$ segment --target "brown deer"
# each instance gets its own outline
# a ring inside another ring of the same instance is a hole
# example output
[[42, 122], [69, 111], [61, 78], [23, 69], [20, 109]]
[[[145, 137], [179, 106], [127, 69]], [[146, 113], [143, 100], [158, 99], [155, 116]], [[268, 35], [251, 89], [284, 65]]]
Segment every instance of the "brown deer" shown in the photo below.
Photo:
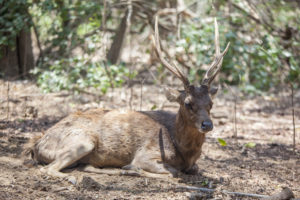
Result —
[[[168, 100], [172, 102], [177, 101], [180, 106], [177, 114], [164, 111], [131, 111], [96, 109], [71, 114], [46, 131], [42, 137], [33, 139], [27, 150], [35, 161], [46, 165], [40, 171], [52, 176], [66, 178], [75, 184], [75, 177], [69, 176], [65, 173], [59, 172], [63, 169], [78, 164], [86, 164], [85, 171], [98, 173], [135, 175], [151, 177], [161, 177], [172, 176], [178, 172], [192, 172], [197, 170], [196, 162], [201, 153], [201, 148], [205, 138], [205, 134], [213, 129], [213, 124], [209, 114], [213, 104], [211, 97], [218, 90], [211, 87], [211, 83], [220, 70], [223, 58], [229, 47], [229, 42], [223, 53], [220, 52], [218, 26], [215, 19], [215, 57], [200, 86], [193, 86], [174, 63], [170, 64], [163, 58], [160, 43], [158, 29], [158, 17], [156, 17], [155, 26], [155, 34], [152, 38], [156, 49], [157, 54], [163, 65], [183, 82], [184, 90], [180, 91], [172, 89], [167, 89], [166, 94]], [[108, 168], [122, 168], [120, 169], [106, 169]]]

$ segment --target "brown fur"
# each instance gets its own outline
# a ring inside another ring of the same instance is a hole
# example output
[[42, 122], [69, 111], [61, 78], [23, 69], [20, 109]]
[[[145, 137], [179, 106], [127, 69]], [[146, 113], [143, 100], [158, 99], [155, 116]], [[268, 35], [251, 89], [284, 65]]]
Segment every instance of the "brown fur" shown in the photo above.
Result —
[[[89, 165], [88, 171], [95, 171], [101, 173], [112, 173], [101, 168], [111, 167], [116, 168], [124, 168], [130, 172], [119, 171], [118, 174], [135, 174], [154, 177], [161, 177], [155, 174], [162, 174], [173, 175], [180, 171], [187, 172], [195, 168], [195, 163], [200, 156], [206, 132], [197, 127], [205, 120], [210, 120], [209, 115], [209, 111], [211, 107], [211, 101], [209, 92], [204, 88], [194, 88], [194, 93], [188, 94], [169, 91], [168, 96], [169, 99], [176, 99], [180, 105], [179, 110], [177, 114], [164, 111], [149, 111], [143, 112], [116, 110], [93, 109], [83, 112], [77, 112], [68, 116], [46, 131], [44, 135], [31, 139], [27, 147], [26, 153], [32, 153], [32, 158], [40, 163], [49, 164], [40, 170], [52, 176], [65, 177], [68, 175], [59, 171], [67, 167], [76, 165], [80, 163]], [[185, 104], [188, 100], [193, 109], [185, 107]]]
[[42, 134], [31, 137], [28, 142], [24, 145], [24, 149], [22, 153], [25, 156], [31, 155], [31, 158], [35, 160], [33, 156], [34, 156], [33, 151], [34, 153], [34, 147], [38, 140], [42, 138], [44, 135], [44, 133], [42, 133]]

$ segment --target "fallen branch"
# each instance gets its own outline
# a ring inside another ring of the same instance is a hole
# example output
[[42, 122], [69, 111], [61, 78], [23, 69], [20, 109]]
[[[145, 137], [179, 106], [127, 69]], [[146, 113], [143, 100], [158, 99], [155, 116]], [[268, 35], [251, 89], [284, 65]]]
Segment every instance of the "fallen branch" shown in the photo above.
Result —
[[290, 199], [292, 200], [294, 198], [294, 194], [293, 193], [289, 188], [286, 187], [282, 189], [282, 191], [271, 196], [270, 196], [262, 199], [265, 200], [286, 200]]
[[[261, 198], [265, 200], [293, 200], [294, 196], [293, 192], [288, 188], [283, 188], [282, 191], [271, 196], [256, 194], [249, 193], [233, 192], [225, 190], [220, 191], [221, 193], [236, 196], [240, 196], [257, 198]], [[176, 189], [180, 189], [193, 190], [208, 193], [213, 193], [217, 191], [216, 189], [200, 188], [201, 187], [189, 186], [176, 186]]]

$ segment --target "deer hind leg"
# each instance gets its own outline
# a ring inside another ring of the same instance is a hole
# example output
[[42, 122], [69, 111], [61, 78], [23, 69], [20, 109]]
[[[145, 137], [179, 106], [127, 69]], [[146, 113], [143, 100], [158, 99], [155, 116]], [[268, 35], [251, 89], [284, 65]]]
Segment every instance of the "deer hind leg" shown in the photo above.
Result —
[[[163, 178], [161, 179], [169, 178], [173, 177], [177, 172], [177, 170], [173, 168], [164, 166], [164, 164], [158, 163], [157, 160], [153, 160], [153, 164], [152, 162], [146, 163], [148, 164], [144, 163], [141, 166], [141, 163], [134, 162], [134, 164], [127, 165], [122, 168], [122, 169], [126, 169], [126, 171], [124, 171], [122, 175], [131, 175], [131, 171], [134, 171], [138, 173], [140, 175], [138, 176], [153, 178]], [[150, 167], [153, 170], [149, 170]], [[147, 167], [144, 166], [147, 165]]]
[[54, 177], [66, 178], [69, 181], [74, 184], [76, 184], [76, 178], [72, 176], [70, 176], [64, 173], [60, 172], [61, 170], [74, 164], [79, 160], [93, 151], [95, 144], [91, 141], [84, 139], [83, 140], [79, 140], [76, 142], [80, 141], [80, 143], [75, 143], [77, 142], [70, 143], [70, 146], [67, 146], [59, 151], [56, 155], [54, 161], [47, 166], [43, 168], [41, 168], [41, 172], [42, 172]]
[[160, 171], [161, 173], [160, 174], [148, 172], [140, 168], [130, 164], [123, 167], [121, 168], [123, 169], [109, 169], [97, 168], [93, 166], [89, 165], [85, 166], [83, 169], [84, 172], [94, 173], [101, 174], [116, 175], [135, 176], [140, 177], [159, 178], [166, 178], [171, 177], [171, 176], [170, 172], [166, 171]]
[[88, 165], [83, 168], [83, 171], [93, 173], [103, 174], [114, 175], [120, 175], [137, 176], [141, 176], [139, 170], [135, 169], [125, 169], [124, 171], [124, 167], [121, 169], [114, 169], [104, 168], [106, 169], [101, 168], [97, 168], [91, 165]]

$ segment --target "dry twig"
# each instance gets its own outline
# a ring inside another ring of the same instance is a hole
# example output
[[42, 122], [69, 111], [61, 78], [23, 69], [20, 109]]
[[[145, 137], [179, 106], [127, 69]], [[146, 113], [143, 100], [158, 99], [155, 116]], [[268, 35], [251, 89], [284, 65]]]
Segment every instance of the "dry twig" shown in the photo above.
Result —
[[[271, 196], [265, 195], [255, 194], [251, 193], [233, 192], [225, 190], [220, 191], [221, 193], [230, 195], [234, 196], [258, 198], [261, 198], [267, 200], [293, 200], [294, 196], [293, 192], [288, 188], [283, 188], [282, 191]], [[211, 189], [198, 187], [192, 186], [179, 186], [181, 185], [177, 186], [176, 185], [176, 189], [180, 189], [193, 190], [208, 193], [213, 193], [218, 191], [215, 189]]]
[[143, 86], [145, 79], [142, 79], [141, 82], [140, 96], [140, 112], [142, 110], [143, 96]]
[[7, 123], [9, 120], [9, 114], [10, 110], [9, 107], [9, 94], [10, 88], [9, 79], [7, 82]]
[[229, 87], [226, 83], [225, 86], [231, 93], [234, 97], [234, 138], [237, 139], [237, 119], [236, 115], [237, 111], [237, 94], [233, 91], [231, 87]]
[[291, 87], [291, 97], [292, 109], [292, 113], [293, 129], [293, 151], [295, 154], [296, 148], [296, 136], [295, 121], [295, 117], [294, 102], [294, 90], [292, 82], [290, 85]]

